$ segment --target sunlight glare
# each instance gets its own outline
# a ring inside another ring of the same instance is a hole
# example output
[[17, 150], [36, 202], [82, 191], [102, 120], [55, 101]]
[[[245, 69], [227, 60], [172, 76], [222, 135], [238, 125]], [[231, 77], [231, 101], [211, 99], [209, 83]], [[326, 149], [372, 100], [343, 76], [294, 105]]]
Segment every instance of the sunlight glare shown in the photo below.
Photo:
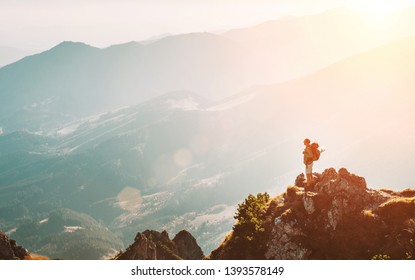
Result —
[[389, 17], [393, 12], [402, 8], [402, 4], [400, 1], [382, 0], [363, 0], [358, 3], [356, 8], [368, 14], [368, 16], [372, 17], [376, 19], [385, 19]]
[[353, 7], [358, 11], [360, 11], [363, 18], [367, 25], [373, 28], [373, 32], [382, 36], [387, 33], [394, 32], [399, 29], [398, 27], [401, 13], [404, 6], [403, 0], [399, 1], [399, 0], [394, 1], [386, 0], [362, 0], [357, 2], [353, 3]]

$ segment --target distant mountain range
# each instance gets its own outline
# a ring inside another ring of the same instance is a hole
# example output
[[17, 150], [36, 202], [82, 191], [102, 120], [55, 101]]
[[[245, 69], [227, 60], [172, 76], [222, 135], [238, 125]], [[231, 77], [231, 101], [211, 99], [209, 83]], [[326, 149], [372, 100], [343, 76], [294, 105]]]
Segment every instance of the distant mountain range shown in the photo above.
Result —
[[13, 63], [25, 57], [34, 53], [36, 52], [34, 51], [26, 50], [22, 50], [15, 48], [3, 46], [0, 46], [0, 68]]
[[64, 42], [53, 48], [40, 54], [28, 57], [0, 69], [0, 97], [3, 101], [0, 105], [0, 123], [3, 131], [12, 131], [18, 129], [28, 129], [32, 131], [44, 131], [61, 126], [69, 121], [94, 114], [103, 112], [127, 105], [136, 104], [171, 91], [184, 90], [194, 92], [210, 100], [221, 100], [255, 85], [276, 83], [297, 78], [311, 73], [337, 61], [404, 36], [415, 35], [410, 26], [414, 26], [415, 11], [409, 10], [400, 14], [390, 33], [384, 29], [377, 31], [360, 14], [345, 10], [332, 10], [323, 14], [272, 21], [250, 28], [230, 31], [220, 35], [205, 33], [196, 33], [168, 36], [152, 42], [132, 42], [100, 49], [89, 46], [82, 43]]
[[[218, 245], [232, 226], [236, 205], [249, 194], [267, 191], [281, 193], [302, 170], [302, 141], [306, 136], [328, 147], [314, 169], [345, 166], [365, 177], [370, 187], [384, 187], [403, 188], [415, 185], [411, 173], [415, 149], [413, 145], [415, 116], [412, 109], [415, 63], [415, 37], [403, 38], [323, 67], [328, 61], [318, 63], [322, 69], [290, 81], [255, 87], [255, 77], [233, 75], [241, 68], [238, 50], [244, 40], [243, 31], [235, 31], [226, 35], [192, 34], [168, 37], [146, 45], [131, 43], [100, 50], [83, 44], [67, 42], [41, 54], [29, 57], [0, 70], [0, 140], [0, 229], [12, 237], [19, 236], [19, 243], [35, 253], [53, 256], [48, 250], [65, 240], [69, 245], [80, 231], [61, 233], [62, 228], [76, 229], [89, 227], [98, 232], [107, 228], [91, 258], [100, 258], [131, 242], [138, 231], [151, 230], [177, 232], [185, 228], [197, 239], [204, 252], [209, 252]], [[248, 88], [234, 95], [213, 102], [208, 91], [216, 92], [215, 99], [239, 90], [239, 86]], [[306, 17], [309, 26], [339, 11], [332, 11], [320, 17]], [[59, 221], [59, 225], [48, 224], [55, 231], [46, 232], [49, 227], [43, 221]], [[249, 67], [259, 78], [265, 69]], [[107, 246], [101, 246], [105, 240], [114, 240]], [[291, 50], [305, 49], [303, 43]], [[285, 61], [280, 67], [292, 65]], [[30, 237], [30, 232], [37, 233], [35, 238]], [[152, 92], [152, 86], [161, 86]]]

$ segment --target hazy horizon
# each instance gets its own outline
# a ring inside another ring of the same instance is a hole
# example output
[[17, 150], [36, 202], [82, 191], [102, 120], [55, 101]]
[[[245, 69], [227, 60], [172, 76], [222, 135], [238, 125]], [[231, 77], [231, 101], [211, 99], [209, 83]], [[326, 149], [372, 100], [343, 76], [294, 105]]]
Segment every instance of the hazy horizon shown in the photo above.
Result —
[[391, 3], [371, 0], [362, 1], [324, 0], [311, 1], [301, 0], [294, 1], [282, 0], [275, 1], [269, 0], [250, 1], [244, 0], [225, 1], [189, 0], [170, 1], [162, 0], [151, 1], [147, 0], [134, 1], [128, 0], [119, 1], [111, 0], [100, 1], [96, 0], [88, 1], [75, 0], [70, 2], [43, 0], [34, 2], [26, 0], [16, 1], [5, 0], [1, 1], [0, 18], [0, 46], [23, 50], [38, 51], [48, 49], [64, 41], [77, 41], [101, 48], [132, 41], [142, 41], [165, 34], [177, 34], [193, 32], [214, 32], [218, 33], [231, 29], [249, 26], [270, 20], [275, 20], [288, 16], [299, 16], [319, 13], [334, 8], [349, 8], [361, 11], [367, 11], [377, 16], [398, 9], [415, 5], [415, 0], [402, 0]]

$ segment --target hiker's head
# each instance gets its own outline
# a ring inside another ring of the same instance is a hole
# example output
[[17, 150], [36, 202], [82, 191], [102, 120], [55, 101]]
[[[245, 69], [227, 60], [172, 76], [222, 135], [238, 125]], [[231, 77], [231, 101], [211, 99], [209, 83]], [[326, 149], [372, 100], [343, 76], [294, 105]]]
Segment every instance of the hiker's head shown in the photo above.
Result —
[[309, 145], [311, 141], [309, 140], [311, 139], [306, 138], [304, 141], [304, 145]]

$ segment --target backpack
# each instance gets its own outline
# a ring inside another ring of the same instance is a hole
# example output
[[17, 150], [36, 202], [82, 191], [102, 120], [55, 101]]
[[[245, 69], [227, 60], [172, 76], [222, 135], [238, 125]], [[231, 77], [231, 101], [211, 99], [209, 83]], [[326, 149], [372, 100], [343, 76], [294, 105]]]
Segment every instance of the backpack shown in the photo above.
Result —
[[309, 146], [311, 146], [311, 150], [313, 155], [313, 161], [315, 161], [319, 160], [321, 152], [319, 148], [319, 144], [317, 143], [313, 143]]

